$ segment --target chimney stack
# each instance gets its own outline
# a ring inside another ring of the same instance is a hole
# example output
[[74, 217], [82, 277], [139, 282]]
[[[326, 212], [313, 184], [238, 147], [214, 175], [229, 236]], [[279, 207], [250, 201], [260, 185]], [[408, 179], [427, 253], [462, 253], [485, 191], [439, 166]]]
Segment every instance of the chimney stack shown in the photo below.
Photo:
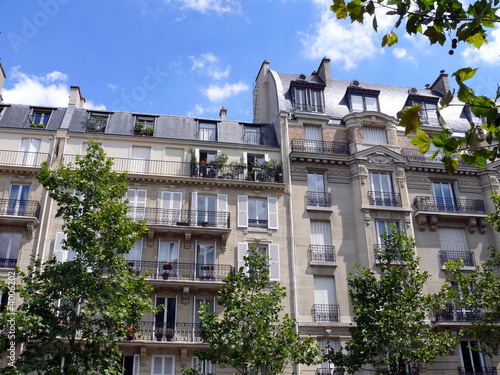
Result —
[[223, 106], [220, 110], [219, 115], [221, 120], [225, 120], [226, 118], [227, 113], [227, 109], [224, 107]]
[[76, 108], [82, 108], [86, 101], [84, 96], [81, 94], [80, 89], [78, 86], [70, 86], [70, 89], [69, 104], [74, 104]]

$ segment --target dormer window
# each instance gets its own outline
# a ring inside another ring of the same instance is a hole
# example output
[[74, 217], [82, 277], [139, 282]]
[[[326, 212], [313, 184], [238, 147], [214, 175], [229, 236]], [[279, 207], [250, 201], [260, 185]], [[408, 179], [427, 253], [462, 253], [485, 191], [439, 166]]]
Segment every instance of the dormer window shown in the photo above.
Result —
[[155, 117], [151, 116], [147, 116], [137, 115], [135, 117], [134, 134], [139, 135], [150, 135], [150, 136], [154, 134], [155, 121]]
[[262, 131], [260, 126], [246, 126], [245, 124], [244, 142], [247, 144], [251, 144], [258, 145], [262, 144], [261, 139], [262, 141]]
[[87, 120], [87, 124], [86, 129], [89, 132], [100, 132], [104, 133], [106, 128], [109, 116], [109, 113], [91, 112], [89, 112], [89, 116]]
[[348, 94], [350, 109], [350, 113], [355, 113], [369, 111], [380, 111], [379, 106], [378, 99], [379, 91], [356, 88], [348, 88]]
[[217, 123], [215, 122], [203, 121], [199, 121], [199, 138], [200, 140], [209, 141], [217, 141]]
[[429, 97], [417, 96], [410, 96], [408, 101], [411, 106], [420, 104], [421, 106], [419, 111], [420, 119], [423, 125], [435, 126], [439, 125], [437, 113], [437, 109], [438, 99]]
[[51, 113], [52, 113], [52, 109], [46, 108], [33, 108], [32, 113], [29, 118], [30, 126], [34, 127], [38, 127], [45, 128], [47, 125], [49, 121]]
[[306, 81], [304, 77], [300, 76], [297, 80], [291, 82], [290, 87], [292, 98], [293, 109], [297, 111], [315, 112], [319, 112], [321, 113], [325, 111], [324, 104], [324, 97], [323, 93], [325, 84], [317, 82]]

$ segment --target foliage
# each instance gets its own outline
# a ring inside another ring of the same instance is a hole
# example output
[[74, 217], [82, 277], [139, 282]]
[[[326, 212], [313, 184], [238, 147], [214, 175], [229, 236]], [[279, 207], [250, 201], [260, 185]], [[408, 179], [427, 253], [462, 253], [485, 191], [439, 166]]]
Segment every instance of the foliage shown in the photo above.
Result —
[[349, 295], [353, 308], [354, 326], [349, 329], [351, 337], [345, 345], [345, 352], [330, 349], [324, 358], [351, 373], [360, 370], [362, 366], [368, 364], [373, 366], [376, 374], [398, 374], [413, 363], [431, 363], [438, 356], [447, 354], [454, 349], [457, 341], [446, 332], [437, 332], [426, 322], [427, 312], [435, 302], [433, 297], [423, 293], [423, 288], [429, 278], [429, 273], [419, 271], [418, 259], [414, 255], [415, 240], [396, 230], [394, 226], [391, 231], [382, 235], [385, 246], [378, 256], [380, 276], [370, 269], [356, 265], [355, 273], [349, 275], [348, 284], [350, 288]]
[[112, 172], [112, 160], [106, 159], [102, 148], [92, 141], [85, 156], [77, 157], [75, 166], [62, 165], [55, 171], [51, 171], [45, 162], [38, 179], [58, 205], [56, 216], [64, 220], [63, 230], [67, 236], [62, 248], [73, 250], [76, 255], [74, 260], [59, 263], [55, 258], [44, 263], [36, 259], [25, 275], [21, 275], [20, 297], [24, 300], [16, 312], [16, 342], [24, 344], [24, 350], [14, 368], [6, 369], [4, 373], [71, 374], [121, 374], [120, 352], [117, 343], [136, 332], [135, 324], [145, 312], [152, 310], [149, 294], [152, 289], [144, 283], [144, 279], [130, 272], [124, 256], [145, 231], [145, 223], [135, 221], [127, 216], [127, 204], [122, 200], [126, 192], [125, 175]]
[[223, 153], [219, 153], [217, 156], [210, 164], [221, 167], [225, 165], [227, 163], [228, 157], [227, 155]]
[[234, 275], [229, 275], [226, 283], [220, 290], [218, 296], [218, 304], [224, 308], [223, 316], [219, 317], [208, 305], [203, 305], [200, 313], [201, 333], [203, 340], [210, 345], [210, 351], [196, 353], [200, 359], [209, 360], [215, 364], [223, 364], [234, 367], [241, 374], [257, 373], [262, 372], [270, 375], [283, 373], [286, 366], [289, 361], [294, 364], [313, 364], [317, 355], [317, 347], [311, 338], [301, 338], [296, 329], [296, 322], [286, 314], [280, 318], [283, 307], [281, 303], [286, 296], [285, 288], [277, 284], [273, 285], [269, 284], [269, 276], [268, 259], [263, 252], [252, 249], [249, 256], [245, 257], [245, 267], [240, 268], [239, 272]]
[[[473, 272], [463, 273], [462, 262], [448, 261], [446, 268], [450, 275], [449, 281], [454, 283], [454, 286], [444, 285], [441, 292], [461, 311], [470, 312], [470, 315], [475, 317], [469, 326], [463, 328], [462, 333], [478, 340], [482, 352], [490, 354], [500, 347], [500, 297], [499, 293], [500, 287], [500, 252], [491, 246], [489, 258], [481, 266], [477, 266]], [[490, 224], [500, 233], [500, 198], [499, 194], [493, 194], [492, 198], [496, 207], [495, 213], [489, 216]]]

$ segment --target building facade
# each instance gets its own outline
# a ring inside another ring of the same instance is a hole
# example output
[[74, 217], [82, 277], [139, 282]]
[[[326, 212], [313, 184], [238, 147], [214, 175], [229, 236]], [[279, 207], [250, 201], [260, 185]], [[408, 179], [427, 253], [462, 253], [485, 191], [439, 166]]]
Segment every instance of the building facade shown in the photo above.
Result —
[[[85, 100], [78, 87], [72, 87], [67, 109], [0, 103], [0, 277], [5, 279], [16, 265], [25, 270], [34, 257], [45, 261], [54, 256], [61, 261], [71, 260], [72, 254], [61, 249], [62, 223], [54, 218], [56, 206], [35, 178], [45, 160], [54, 168], [85, 153], [89, 140], [97, 141], [113, 161], [115, 171], [127, 171], [129, 211], [134, 218], [146, 221], [148, 231], [126, 257], [130, 271], [140, 274], [149, 270], [148, 282], [154, 287], [151, 304], [166, 306], [163, 312], [142, 318], [139, 335], [121, 344], [126, 375], [180, 374], [182, 366], [201, 368], [203, 373], [232, 373], [231, 369], [200, 362], [194, 355], [195, 350], [208, 350], [198, 331], [198, 310], [202, 301], [213, 305], [217, 310], [216, 295], [226, 276], [240, 267], [249, 245], [257, 245], [270, 255], [271, 279], [287, 287], [288, 296], [285, 311], [298, 321], [301, 334], [314, 336], [323, 349], [328, 344], [338, 347], [347, 340], [352, 317], [348, 296], [347, 277], [356, 263], [377, 269], [377, 253], [383, 249], [380, 236], [391, 223], [416, 239], [416, 250], [422, 268], [432, 275], [426, 292], [436, 292], [447, 280], [443, 265], [447, 259], [464, 259], [464, 273], [487, 258], [488, 245], [499, 245], [499, 235], [488, 226], [484, 217], [494, 209], [488, 195], [499, 188], [495, 163], [485, 170], [461, 164], [456, 175], [447, 175], [438, 157], [432, 161], [429, 154], [419, 154], [397, 122], [397, 115], [405, 106], [420, 103], [424, 130], [431, 132], [439, 130], [436, 111], [440, 97], [449, 89], [448, 77], [443, 71], [434, 83], [423, 89], [333, 79], [328, 58], [322, 60], [317, 71], [310, 75], [278, 73], [265, 61], [260, 68], [254, 87], [254, 122], [227, 121], [224, 107], [218, 119], [212, 119], [84, 109]], [[469, 351], [470, 342], [464, 339], [453, 353], [426, 367], [431, 374], [495, 374], [500, 357], [488, 358]], [[429, 323], [452, 331], [471, 322], [473, 312], [451, 308], [446, 311], [429, 314]], [[457, 134], [463, 134], [474, 119], [467, 108], [453, 107], [443, 112], [446, 120]], [[324, 375], [336, 372], [331, 363], [289, 369], [296, 373]], [[4, 294], [1, 305], [8, 304]]]

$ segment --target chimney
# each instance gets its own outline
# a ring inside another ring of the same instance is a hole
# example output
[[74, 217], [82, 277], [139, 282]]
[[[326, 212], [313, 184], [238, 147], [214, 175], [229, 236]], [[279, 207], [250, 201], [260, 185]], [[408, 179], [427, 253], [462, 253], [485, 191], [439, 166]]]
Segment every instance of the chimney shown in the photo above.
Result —
[[226, 118], [227, 113], [227, 109], [224, 107], [223, 106], [220, 110], [219, 115], [221, 120], [225, 120]]
[[82, 108], [86, 101], [84, 96], [81, 94], [79, 86], [70, 86], [70, 89], [69, 104], [74, 104], [76, 108]]
[[444, 96], [445, 94], [451, 90], [450, 84], [448, 78], [448, 74], [446, 74], [444, 70], [441, 70], [439, 76], [436, 80], [430, 87], [431, 91], [436, 91], [440, 96]]
[[330, 63], [330, 59], [324, 57], [321, 62], [319, 66], [317, 71], [317, 75], [322, 78], [326, 85], [330, 84], [332, 79], [331, 72]]
[[3, 90], [3, 85], [6, 78], [6, 74], [3, 67], [1, 60], [0, 63], [0, 102], [3, 102], [3, 96], [2, 98]]

